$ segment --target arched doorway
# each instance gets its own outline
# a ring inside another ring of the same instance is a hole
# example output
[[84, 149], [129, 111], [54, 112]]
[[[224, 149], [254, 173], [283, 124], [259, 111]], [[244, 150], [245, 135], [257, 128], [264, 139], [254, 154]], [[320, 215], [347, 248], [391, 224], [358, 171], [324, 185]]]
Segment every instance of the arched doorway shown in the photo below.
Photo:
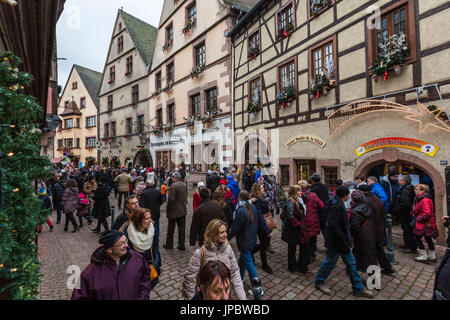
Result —
[[133, 161], [135, 165], [140, 165], [145, 168], [149, 167], [153, 167], [153, 164], [151, 155], [149, 150], [147, 149], [140, 149], [136, 154]]
[[263, 166], [263, 165], [271, 162], [271, 152], [270, 143], [267, 139], [263, 134], [256, 133], [252, 133], [246, 137], [244, 141], [241, 145], [238, 156], [238, 163], [243, 166], [249, 164], [252, 166]]
[[439, 221], [442, 221], [442, 217], [444, 214], [443, 205], [446, 189], [444, 181], [440, 173], [426, 161], [416, 156], [402, 152], [396, 149], [390, 148], [386, 148], [380, 153], [371, 156], [364, 160], [355, 171], [355, 176], [362, 176], [367, 178], [367, 176], [372, 174], [371, 170], [372, 170], [378, 166], [385, 166], [386, 163], [399, 164], [413, 167], [417, 170], [416, 173], [422, 172], [432, 179], [434, 189], [435, 211], [439, 232], [438, 243], [444, 244], [445, 242], [446, 233], [442, 225]]

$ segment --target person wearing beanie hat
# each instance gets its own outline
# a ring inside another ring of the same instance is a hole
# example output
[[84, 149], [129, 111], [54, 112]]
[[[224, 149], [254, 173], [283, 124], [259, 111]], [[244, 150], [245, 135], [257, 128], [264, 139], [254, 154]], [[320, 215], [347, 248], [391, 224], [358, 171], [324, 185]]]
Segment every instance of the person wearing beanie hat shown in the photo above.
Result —
[[150, 278], [150, 269], [144, 257], [139, 253], [128, 248], [128, 240], [124, 233], [116, 230], [111, 230], [103, 233], [99, 240], [101, 246], [95, 250], [91, 257], [91, 263], [82, 271], [78, 288], [74, 289], [71, 300], [149, 300], [151, 287]]
[[211, 169], [211, 174], [207, 177], [206, 181], [206, 185], [210, 192], [211, 198], [212, 200], [214, 193], [219, 185], [221, 179], [220, 178], [217, 174], [216, 171], [212, 171]]
[[221, 179], [219, 182], [219, 186], [217, 187], [215, 191], [222, 191], [224, 194], [224, 198], [232, 203], [234, 209], [237, 203], [235, 198], [231, 190], [228, 186], [228, 180], [226, 179]]
[[396, 167], [394, 166], [390, 166], [388, 170], [388, 176], [381, 179], [380, 180], [380, 184], [384, 189], [388, 199], [387, 202], [388, 209], [385, 213], [393, 215], [393, 205], [396, 201], [397, 195], [399, 188], [400, 187], [398, 182], [399, 176], [399, 174]]
[[328, 202], [326, 228], [327, 226], [327, 237], [325, 245], [327, 249], [326, 256], [316, 275], [315, 282], [315, 288], [327, 295], [331, 295], [331, 290], [324, 285], [329, 275], [336, 265], [339, 257], [341, 257], [346, 266], [346, 269], [351, 281], [354, 296], [359, 297], [373, 298], [374, 294], [370, 291], [365, 289], [361, 279], [357, 271], [356, 262], [351, 250], [351, 242], [348, 218], [344, 204], [350, 197], [350, 192], [348, 188], [344, 186], [339, 186], [336, 190], [336, 198]]
[[[40, 188], [38, 192], [39, 196], [38, 198], [42, 201], [41, 209], [45, 210], [52, 209], [52, 206], [51, 201], [47, 194], [47, 192], [45, 188]], [[52, 232], [54, 227], [50, 219], [48, 217], [46, 221], [50, 228], [50, 232]], [[41, 224], [38, 228], [38, 233], [41, 233], [43, 228]]]

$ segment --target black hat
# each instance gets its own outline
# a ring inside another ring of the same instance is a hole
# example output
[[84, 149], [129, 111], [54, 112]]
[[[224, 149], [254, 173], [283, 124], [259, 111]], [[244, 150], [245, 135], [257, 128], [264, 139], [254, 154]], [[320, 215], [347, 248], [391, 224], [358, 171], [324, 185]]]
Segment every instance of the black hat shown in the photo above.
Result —
[[311, 175], [310, 180], [314, 182], [320, 182], [321, 176], [319, 174], [315, 173]]
[[106, 249], [111, 248], [114, 244], [116, 242], [125, 234], [121, 232], [116, 230], [109, 230], [111, 231], [104, 232], [100, 238], [99, 241], [99, 243], [103, 245], [104, 249]]
[[366, 184], [361, 184], [357, 189], [363, 192], [370, 192], [371, 190], [370, 186]]
[[344, 198], [346, 196], [350, 193], [349, 188], [344, 186], [338, 186], [336, 189], [336, 196], [340, 198]]

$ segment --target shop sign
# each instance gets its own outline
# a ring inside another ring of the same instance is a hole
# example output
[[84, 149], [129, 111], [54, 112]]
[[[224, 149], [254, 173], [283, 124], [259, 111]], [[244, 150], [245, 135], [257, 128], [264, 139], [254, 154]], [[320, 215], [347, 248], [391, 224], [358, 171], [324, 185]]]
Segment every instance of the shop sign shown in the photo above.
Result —
[[299, 142], [310, 142], [316, 144], [322, 148], [324, 148], [326, 144], [326, 142], [322, 139], [314, 135], [304, 134], [303, 135], [299, 135], [295, 137], [294, 137], [287, 142], [286, 145], [288, 149], [292, 147], [295, 144]]
[[383, 148], [392, 148], [390, 147], [399, 148], [405, 148], [418, 151], [427, 155], [433, 157], [439, 149], [439, 147], [430, 143], [423, 141], [414, 139], [399, 137], [389, 137], [387, 138], [377, 139], [366, 143], [358, 147], [354, 150], [357, 156], [358, 157], [372, 151]]
[[183, 142], [181, 138], [177, 140], [175, 139], [153, 143], [151, 143], [151, 147], [160, 147], [170, 145], [174, 145], [179, 144]]

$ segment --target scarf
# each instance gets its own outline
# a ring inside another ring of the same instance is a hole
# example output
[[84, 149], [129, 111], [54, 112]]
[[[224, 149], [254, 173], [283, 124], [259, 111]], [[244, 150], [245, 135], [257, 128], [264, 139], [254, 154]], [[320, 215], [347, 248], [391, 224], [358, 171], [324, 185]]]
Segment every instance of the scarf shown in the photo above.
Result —
[[142, 253], [148, 250], [152, 247], [154, 233], [155, 231], [153, 223], [152, 222], [147, 230], [147, 233], [139, 232], [135, 227], [133, 223], [130, 223], [127, 229], [129, 239], [133, 245], [133, 248], [137, 251], [141, 253]]

